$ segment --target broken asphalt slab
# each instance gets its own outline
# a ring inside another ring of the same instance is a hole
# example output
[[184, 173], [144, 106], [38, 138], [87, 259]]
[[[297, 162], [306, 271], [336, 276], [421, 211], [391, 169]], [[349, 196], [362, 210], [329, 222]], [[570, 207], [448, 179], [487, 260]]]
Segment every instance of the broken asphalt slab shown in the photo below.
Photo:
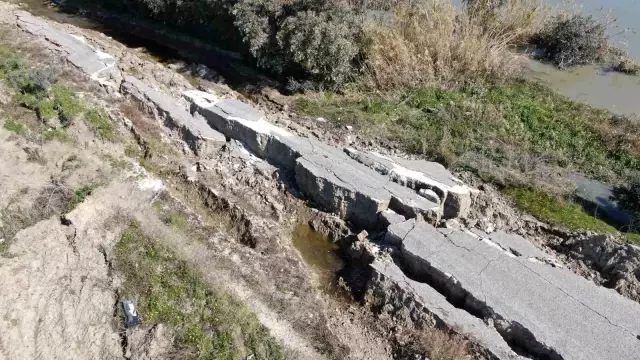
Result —
[[363, 152], [348, 148], [344, 151], [352, 158], [364, 165], [373, 169], [381, 174], [389, 177], [392, 181], [417, 191], [430, 190], [436, 193], [439, 198], [444, 218], [450, 218], [465, 217], [469, 211], [477, 191], [466, 186], [463, 182], [452, 175], [443, 165], [423, 160], [410, 160], [397, 157], [391, 157], [372, 152]]
[[324, 208], [364, 228], [373, 228], [378, 226], [378, 213], [389, 208], [409, 218], [418, 217], [435, 220], [440, 216], [439, 205], [417, 194], [414, 190], [393, 182], [386, 176], [358, 162], [347, 155], [343, 150], [322, 143], [314, 139], [297, 136], [268, 122], [262, 113], [235, 99], [218, 99], [214, 95], [197, 91], [188, 91], [183, 94], [192, 102], [191, 112], [205, 118], [211, 126], [228, 137], [242, 142], [247, 148], [258, 156], [294, 175], [297, 186], [306, 196]]
[[56, 29], [47, 23], [46, 21], [36, 17], [25, 11], [17, 11], [16, 14], [18, 27], [31, 34], [45, 39], [57, 49], [65, 54], [68, 61], [99, 82], [104, 82], [108, 80], [114, 68], [115, 60], [112, 56], [97, 49], [89, 45], [83, 37], [71, 35]]
[[159, 91], [152, 88], [145, 83], [132, 76], [126, 76], [121, 85], [121, 92], [128, 94], [144, 104], [152, 106], [154, 112], [158, 114], [158, 118], [164, 119], [166, 126], [171, 129], [177, 132], [182, 139], [187, 143], [193, 152], [201, 156], [204, 156], [220, 149], [226, 142], [225, 136], [211, 128], [204, 119], [194, 117], [181, 106], [177, 104], [173, 98]]
[[[445, 296], [452, 304], [489, 323], [493, 323], [495, 328], [514, 349], [520, 349], [528, 356], [553, 359], [637, 359], [640, 352], [640, 305], [623, 297], [612, 290], [600, 287], [585, 279], [563, 268], [551, 266], [535, 259], [517, 255], [468, 232], [448, 229], [436, 229], [431, 225], [413, 220], [389, 226], [387, 239], [401, 248], [401, 259], [412, 278], [428, 284]], [[509, 241], [515, 243], [525, 240], [514, 236]]]
[[464, 335], [490, 353], [494, 357], [500, 359], [515, 359], [520, 358], [507, 344], [499, 333], [493, 328], [488, 326], [480, 319], [461, 309], [457, 308], [447, 301], [446, 297], [438, 292], [427, 284], [418, 282], [407, 277], [399, 267], [392, 261], [377, 259], [370, 266], [374, 272], [368, 286], [373, 296], [384, 304], [388, 304], [399, 309], [408, 310], [413, 321], [419, 321], [425, 316], [429, 317], [427, 321], [440, 328], [454, 329], [459, 333]]

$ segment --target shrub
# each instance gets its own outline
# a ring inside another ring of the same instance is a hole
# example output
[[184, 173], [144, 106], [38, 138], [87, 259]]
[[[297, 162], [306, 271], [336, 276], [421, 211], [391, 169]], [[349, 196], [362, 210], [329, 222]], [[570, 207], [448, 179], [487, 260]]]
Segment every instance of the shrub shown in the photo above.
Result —
[[183, 1], [148, 0], [100, 0], [100, 2], [118, 10], [123, 10], [155, 20], [165, 25], [174, 26], [191, 35], [223, 47], [250, 55], [257, 66], [270, 72], [284, 77], [293, 76], [299, 79], [311, 78], [316, 81], [327, 83], [335, 83], [344, 79], [351, 69], [351, 63], [358, 51], [357, 39], [359, 31], [356, 26], [355, 15], [345, 0], [205, 0]]
[[115, 140], [117, 136], [116, 135], [113, 124], [110, 117], [107, 112], [103, 109], [91, 109], [85, 116], [86, 121], [90, 129], [97, 135], [102, 139], [111, 140]]
[[484, 28], [486, 33], [493, 36], [499, 35], [501, 36], [508, 35], [513, 43], [522, 44], [527, 44], [535, 34], [539, 33], [543, 28], [551, 13], [549, 5], [544, 4], [542, 0], [465, 0], [465, 12], [479, 24]]
[[461, 13], [447, 0], [422, 1], [417, 5], [397, 7], [390, 23], [378, 22], [369, 24], [365, 31], [365, 46], [366, 69], [369, 84], [377, 88], [396, 88], [420, 86], [438, 81], [455, 82], [469, 78], [488, 77], [505, 78], [518, 73], [521, 68], [519, 58], [509, 51], [509, 47], [517, 40], [519, 32], [505, 33], [489, 29], [476, 16], [477, 12], [468, 9]]
[[52, 86], [51, 92], [53, 96], [53, 103], [58, 113], [61, 124], [66, 127], [70, 125], [75, 118], [81, 113], [83, 109], [82, 105], [72, 90], [61, 84], [56, 84]]
[[352, 70], [352, 63], [358, 52], [357, 40], [359, 33], [354, 14], [347, 5], [339, 1], [324, 0], [316, 1], [299, 0], [293, 1], [241, 0], [233, 7], [234, 23], [258, 66], [279, 74], [301, 78], [310, 77], [319, 82], [332, 84], [341, 83]]
[[284, 58], [293, 60], [294, 66], [298, 66], [313, 78], [325, 83], [336, 84], [344, 82], [353, 72], [353, 62], [359, 50], [355, 40], [356, 25], [348, 15], [340, 10], [320, 13], [309, 11], [302, 12], [286, 19], [277, 35], [279, 48], [283, 50]]
[[11, 119], [7, 119], [4, 124], [3, 127], [7, 130], [15, 133], [19, 135], [23, 135], [27, 133], [28, 129], [21, 123], [15, 120]]
[[32, 94], [38, 96], [48, 91], [48, 90], [57, 79], [58, 75], [57, 71], [51, 68], [40, 68], [28, 69], [20, 68], [18, 64], [17, 67], [7, 73], [7, 80], [9, 85], [25, 94]]
[[636, 62], [631, 59], [626, 58], [617, 62], [612, 66], [612, 70], [630, 75], [640, 75], [640, 65]]
[[605, 25], [595, 19], [591, 16], [577, 15], [573, 15], [569, 17], [559, 16], [554, 17], [545, 29], [535, 36], [531, 42], [536, 45], [543, 51], [543, 58], [554, 63], [560, 67], [568, 67], [578, 65], [591, 64], [602, 60], [605, 55], [608, 48], [608, 44]]

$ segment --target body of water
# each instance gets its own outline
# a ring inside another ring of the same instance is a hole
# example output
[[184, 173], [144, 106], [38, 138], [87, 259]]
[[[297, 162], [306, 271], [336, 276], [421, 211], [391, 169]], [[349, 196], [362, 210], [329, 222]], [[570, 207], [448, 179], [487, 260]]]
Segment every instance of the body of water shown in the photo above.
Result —
[[[632, 115], [640, 115], [640, 76], [632, 76], [609, 71], [601, 66], [592, 66], [580, 67], [564, 70], [560, 70], [553, 66], [535, 61], [531, 61], [531, 71], [530, 76], [547, 84], [560, 93], [573, 99], [580, 101], [621, 114]], [[627, 51], [631, 57], [640, 61], [640, 0], [617, 0], [613, 1], [593, 0], [580, 0], [567, 7], [598, 18], [610, 21], [608, 32], [612, 43], [619, 46]], [[551, 0], [552, 5], [559, 5], [561, 0]]]

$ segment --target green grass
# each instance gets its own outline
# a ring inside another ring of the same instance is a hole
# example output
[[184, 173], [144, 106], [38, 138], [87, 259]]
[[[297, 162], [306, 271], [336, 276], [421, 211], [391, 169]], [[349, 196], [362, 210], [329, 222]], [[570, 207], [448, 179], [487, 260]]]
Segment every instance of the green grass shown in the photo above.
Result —
[[51, 119], [56, 117], [57, 113], [55, 107], [54, 102], [48, 99], [47, 99], [40, 101], [37, 105], [37, 109], [38, 115], [40, 119], [45, 120]]
[[91, 193], [99, 186], [95, 184], [90, 185], [86, 185], [80, 188], [75, 190], [69, 199], [66, 206], [66, 213], [71, 211], [80, 204], [85, 201], [87, 197], [91, 195]]
[[71, 139], [64, 129], [43, 128], [40, 132], [43, 141], [46, 142], [56, 140], [60, 142], [67, 142]]
[[509, 189], [505, 193], [512, 198], [519, 209], [526, 211], [540, 220], [574, 231], [584, 230], [593, 231], [610, 234], [617, 234], [618, 232], [614, 227], [588, 214], [577, 204], [566, 201], [559, 200], [545, 193], [539, 191], [524, 189]]
[[51, 94], [53, 98], [53, 102], [63, 126], [68, 126], [84, 109], [80, 101], [72, 90], [64, 85], [57, 83], [51, 87]]
[[506, 194], [513, 199], [518, 208], [532, 215], [542, 221], [573, 231], [592, 231], [604, 234], [620, 235], [623, 240], [632, 244], [640, 245], [640, 234], [636, 233], [620, 233], [616, 228], [597, 218], [586, 213], [581, 206], [572, 202], [561, 200], [540, 191], [518, 188], [506, 190]]
[[111, 119], [107, 112], [103, 109], [92, 109], [85, 114], [85, 119], [90, 129], [98, 136], [103, 139], [112, 141], [117, 139], [117, 135], [116, 133]]
[[3, 127], [7, 130], [15, 133], [19, 135], [24, 135], [26, 134], [28, 130], [26, 126], [16, 121], [11, 119], [7, 119], [4, 123]]
[[139, 312], [147, 325], [162, 323], [171, 327], [175, 334], [174, 345], [182, 358], [195, 359], [244, 359], [253, 353], [253, 359], [283, 359], [281, 347], [247, 308], [222, 290], [210, 287], [202, 281], [198, 273], [192, 269], [185, 261], [178, 259], [174, 253], [143, 233], [138, 224], [134, 222], [124, 233], [116, 246], [116, 269], [124, 276], [123, 295], [131, 299], [136, 299]]
[[625, 239], [628, 243], [640, 246], [640, 234], [636, 233], [628, 233], [624, 234], [624, 236]]
[[522, 81], [505, 84], [468, 86], [457, 90], [446, 90], [435, 87], [416, 89], [387, 95], [358, 93], [345, 95], [327, 94], [298, 97], [296, 107], [299, 112], [315, 116], [322, 116], [341, 125], [352, 124], [363, 136], [381, 138], [396, 143], [409, 152], [423, 155], [446, 164], [455, 164], [465, 154], [477, 154], [493, 164], [516, 167], [533, 162], [578, 172], [603, 180], [618, 180], [633, 171], [640, 171], [640, 142], [628, 135], [638, 130], [638, 126], [628, 129], [616, 124], [617, 119], [610, 113], [571, 101], [538, 84]]

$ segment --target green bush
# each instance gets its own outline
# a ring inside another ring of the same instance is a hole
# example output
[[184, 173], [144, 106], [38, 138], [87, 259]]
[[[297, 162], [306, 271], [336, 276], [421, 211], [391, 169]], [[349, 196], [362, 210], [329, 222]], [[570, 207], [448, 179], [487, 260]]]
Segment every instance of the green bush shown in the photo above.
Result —
[[609, 48], [605, 25], [595, 19], [591, 16], [575, 15], [570, 17], [556, 16], [547, 27], [533, 38], [533, 43], [544, 51], [543, 58], [554, 63], [560, 67], [567, 67], [594, 63], [602, 60]]
[[299, 0], [290, 2], [262, 0], [240, 0], [233, 8], [234, 22], [249, 50], [259, 66], [275, 73], [298, 78], [310, 78], [320, 83], [335, 84], [343, 82], [352, 71], [352, 64], [359, 50], [358, 39], [360, 31], [355, 20], [355, 15], [347, 5], [341, 2], [325, 0], [315, 1]]
[[103, 139], [108, 140], [114, 140], [117, 138], [112, 121], [110, 117], [107, 112], [103, 109], [92, 109], [85, 115], [85, 119], [90, 129], [97, 135]]
[[40, 68], [28, 69], [20, 68], [19, 65], [14, 65], [19, 67], [17, 67], [7, 73], [6, 77], [9, 85], [24, 94], [32, 94], [38, 96], [46, 92], [57, 79], [58, 75], [56, 71], [50, 68]]
[[338, 84], [344, 82], [353, 71], [353, 62], [359, 50], [355, 40], [355, 35], [357, 31], [357, 27], [348, 13], [341, 10], [320, 13], [309, 11], [301, 12], [284, 20], [282, 27], [277, 36], [279, 48], [283, 50], [284, 58], [293, 60], [295, 66], [299, 66], [303, 71], [319, 81], [332, 84]]
[[51, 92], [53, 96], [53, 103], [57, 111], [62, 125], [66, 127], [70, 125], [75, 118], [83, 111], [82, 105], [72, 90], [61, 84], [56, 84], [51, 87]]
[[145, 17], [168, 26], [175, 27], [188, 34], [219, 46], [249, 55], [257, 66], [279, 76], [296, 78], [300, 80], [310, 79], [320, 83], [334, 84], [344, 81], [352, 69], [352, 64], [359, 50], [358, 40], [360, 31], [355, 14], [345, 0], [205, 0], [183, 1], [145, 0], [101, 0], [101, 2], [119, 10], [125, 10], [139, 17]]

